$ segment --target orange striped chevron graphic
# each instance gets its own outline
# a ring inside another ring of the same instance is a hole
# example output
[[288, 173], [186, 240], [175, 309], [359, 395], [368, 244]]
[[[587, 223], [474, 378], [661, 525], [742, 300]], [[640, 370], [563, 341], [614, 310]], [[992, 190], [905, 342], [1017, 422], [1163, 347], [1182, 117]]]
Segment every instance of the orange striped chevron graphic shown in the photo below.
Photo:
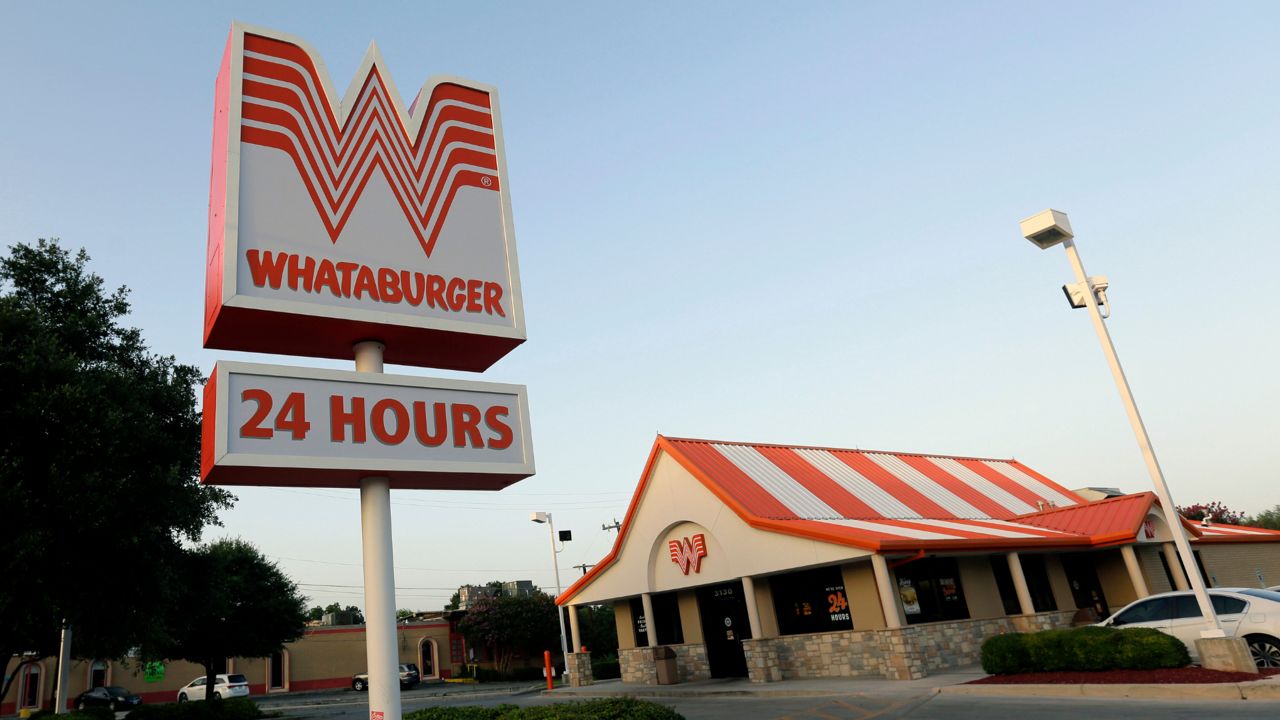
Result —
[[489, 91], [457, 81], [443, 81], [424, 88], [406, 113], [401, 107], [399, 97], [372, 49], [365, 76], [356, 94], [338, 105], [329, 96], [321, 62], [304, 47], [281, 39], [244, 32], [240, 81], [241, 142], [280, 150], [290, 156], [332, 241], [336, 243], [372, 175], [382, 173], [426, 255], [430, 257], [459, 187], [471, 187], [498, 192], [500, 183], [493, 101]]

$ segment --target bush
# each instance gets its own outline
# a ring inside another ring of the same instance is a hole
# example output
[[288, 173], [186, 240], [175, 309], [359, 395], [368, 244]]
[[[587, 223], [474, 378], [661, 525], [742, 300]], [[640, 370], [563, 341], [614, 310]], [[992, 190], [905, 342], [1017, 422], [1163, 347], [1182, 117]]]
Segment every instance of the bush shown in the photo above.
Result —
[[982, 669], [989, 674], [1011, 674], [1033, 672], [1081, 671], [1096, 671], [1116, 669], [1150, 669], [1182, 667], [1190, 663], [1188, 651], [1180, 640], [1152, 628], [1133, 628], [1119, 629], [1092, 626], [1065, 630], [1050, 630], [1027, 634], [1014, 633], [992, 637], [983, 644], [981, 654]]
[[259, 720], [267, 716], [261, 711], [253, 700], [244, 697], [222, 700], [216, 700], [181, 703], [172, 703], [153, 705], [141, 705], [128, 713], [125, 720]]
[[1183, 667], [1190, 663], [1189, 653], [1186, 646], [1179, 640], [1152, 628], [1123, 628], [1115, 631], [1124, 638], [1118, 653], [1118, 667], [1126, 669], [1142, 669]]
[[994, 675], [1003, 674], [1012, 674], [1028, 672], [1030, 667], [1030, 660], [1025, 641], [1026, 635], [1021, 633], [1012, 633], [995, 636], [987, 640], [981, 648], [981, 665], [984, 672]]
[[592, 675], [594, 679], [616, 679], [621, 677], [620, 668], [620, 663], [616, 657], [608, 657], [592, 662]]
[[583, 701], [522, 708], [512, 705], [502, 705], [495, 707], [466, 706], [458, 707], [433, 707], [406, 714], [403, 720], [683, 720], [683, 716], [663, 705], [628, 697]]

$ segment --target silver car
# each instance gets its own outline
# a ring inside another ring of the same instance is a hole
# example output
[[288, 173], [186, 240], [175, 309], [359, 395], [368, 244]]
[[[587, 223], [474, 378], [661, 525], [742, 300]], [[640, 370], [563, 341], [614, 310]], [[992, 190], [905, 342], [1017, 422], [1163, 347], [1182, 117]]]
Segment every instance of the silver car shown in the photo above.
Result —
[[[1222, 629], [1231, 637], [1244, 637], [1255, 662], [1259, 668], [1280, 668], [1280, 592], [1250, 588], [1217, 588], [1209, 591], [1210, 599]], [[1205, 626], [1201, 611], [1193, 591], [1177, 591], [1153, 595], [1131, 603], [1097, 625], [1112, 627], [1150, 627], [1176, 637], [1186, 645], [1194, 663], [1199, 660], [1195, 644]]]

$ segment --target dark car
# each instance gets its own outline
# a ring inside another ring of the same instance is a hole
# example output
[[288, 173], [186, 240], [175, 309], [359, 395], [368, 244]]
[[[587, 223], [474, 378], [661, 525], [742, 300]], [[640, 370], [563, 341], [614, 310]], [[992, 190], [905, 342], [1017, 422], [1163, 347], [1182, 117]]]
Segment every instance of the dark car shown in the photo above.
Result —
[[76, 709], [84, 709], [94, 707], [106, 707], [113, 711], [131, 709], [141, 704], [143, 699], [120, 686], [110, 686], [108, 687], [97, 687], [82, 693], [75, 700]]
[[[419, 683], [420, 679], [420, 673], [415, 663], [398, 665], [399, 683], [402, 690], [410, 688]], [[368, 689], [368, 673], [361, 673], [354, 676], [352, 680], [352, 688], [357, 691], [364, 691]]]

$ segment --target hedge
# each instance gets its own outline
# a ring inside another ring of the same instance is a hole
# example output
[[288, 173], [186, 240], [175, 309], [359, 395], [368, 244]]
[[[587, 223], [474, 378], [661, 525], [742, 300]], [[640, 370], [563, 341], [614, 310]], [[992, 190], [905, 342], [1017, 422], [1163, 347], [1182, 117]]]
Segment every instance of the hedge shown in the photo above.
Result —
[[127, 714], [126, 720], [258, 720], [267, 716], [262, 712], [254, 701], [245, 697], [228, 699], [138, 706]]
[[406, 714], [403, 720], [683, 720], [683, 716], [663, 705], [630, 697], [621, 697], [520, 708], [509, 704], [492, 707], [469, 706], [453, 707], [432, 707]]
[[1010, 674], [1034, 672], [1080, 671], [1095, 671], [1117, 669], [1149, 669], [1183, 667], [1191, 662], [1186, 646], [1178, 639], [1151, 628], [1113, 628], [1090, 626], [1064, 630], [1048, 630], [1030, 634], [1015, 633], [996, 636], [987, 640], [982, 646], [981, 663], [983, 670], [989, 674]]

